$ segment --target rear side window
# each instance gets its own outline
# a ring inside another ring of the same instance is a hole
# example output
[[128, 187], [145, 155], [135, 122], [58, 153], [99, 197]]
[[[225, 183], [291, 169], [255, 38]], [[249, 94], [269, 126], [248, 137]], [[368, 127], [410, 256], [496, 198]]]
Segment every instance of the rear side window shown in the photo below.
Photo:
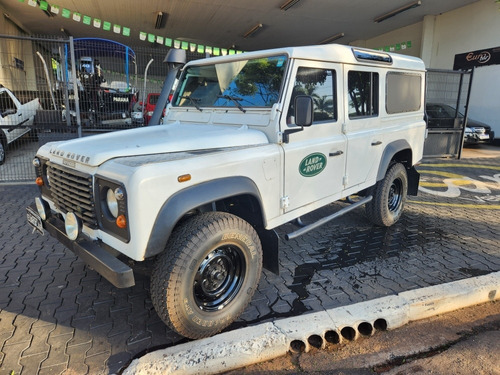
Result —
[[352, 119], [364, 117], [370, 117], [377, 116], [379, 112], [378, 107], [379, 98], [378, 97], [379, 77], [378, 73], [373, 72], [355, 71], [348, 71], [348, 92], [349, 118]]
[[394, 72], [388, 72], [386, 79], [386, 110], [388, 114], [392, 114], [416, 111], [420, 109], [421, 105], [421, 92], [422, 78], [419, 74], [414, 74]]

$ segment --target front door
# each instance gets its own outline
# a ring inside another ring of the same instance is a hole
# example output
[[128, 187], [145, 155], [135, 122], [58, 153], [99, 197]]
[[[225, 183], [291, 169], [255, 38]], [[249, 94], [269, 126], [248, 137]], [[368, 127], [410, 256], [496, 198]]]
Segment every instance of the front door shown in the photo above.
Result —
[[286, 118], [282, 119], [282, 129], [295, 129], [293, 113], [294, 99], [297, 95], [308, 95], [312, 97], [314, 102], [314, 120], [312, 126], [306, 128], [302, 131], [290, 134], [288, 142], [283, 144], [285, 165], [284, 188], [284, 211], [288, 212], [310, 204], [318, 206], [323, 204], [342, 191], [346, 156], [346, 141], [338, 114], [339, 99], [337, 94], [341, 84], [338, 79], [341, 75], [341, 67], [337, 64], [303, 62], [296, 62], [293, 68], [294, 75], [293, 86], [286, 90], [292, 94], [286, 99], [289, 103]]

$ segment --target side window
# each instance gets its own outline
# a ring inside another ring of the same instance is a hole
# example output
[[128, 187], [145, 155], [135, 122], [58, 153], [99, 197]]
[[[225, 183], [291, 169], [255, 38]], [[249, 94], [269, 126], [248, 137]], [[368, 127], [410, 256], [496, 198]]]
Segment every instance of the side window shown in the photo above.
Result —
[[388, 114], [392, 114], [416, 111], [420, 109], [421, 103], [421, 91], [422, 79], [420, 75], [414, 74], [394, 72], [388, 72], [386, 78], [386, 110]]
[[313, 122], [316, 123], [327, 121], [336, 121], [337, 119], [336, 81], [336, 74], [335, 70], [327, 69], [299, 67], [297, 73], [288, 113], [287, 118], [287, 123], [294, 123], [293, 117], [294, 115], [294, 103], [296, 95], [308, 95], [313, 98], [314, 108], [314, 118]]
[[378, 96], [379, 78], [378, 73], [357, 71], [348, 71], [348, 90], [349, 118], [352, 119], [363, 117], [378, 116], [378, 104], [379, 100]]
[[4, 91], [4, 92], [0, 94], [0, 113], [2, 113], [7, 110], [10, 109], [14, 109], [15, 111], [16, 107], [14, 102], [11, 98], [8, 93]]

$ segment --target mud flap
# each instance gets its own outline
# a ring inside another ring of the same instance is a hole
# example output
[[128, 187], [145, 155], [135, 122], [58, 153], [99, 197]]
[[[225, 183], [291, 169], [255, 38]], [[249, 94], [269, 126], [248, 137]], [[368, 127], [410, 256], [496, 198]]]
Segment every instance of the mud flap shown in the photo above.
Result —
[[420, 175], [414, 167], [409, 168], [411, 169], [407, 169], [408, 183], [408, 195], [417, 196], [418, 194], [418, 189], [419, 185]]
[[263, 252], [263, 267], [274, 274], [279, 275], [279, 238], [275, 230], [267, 230], [261, 227], [254, 227], [258, 234], [260, 238], [262, 246]]

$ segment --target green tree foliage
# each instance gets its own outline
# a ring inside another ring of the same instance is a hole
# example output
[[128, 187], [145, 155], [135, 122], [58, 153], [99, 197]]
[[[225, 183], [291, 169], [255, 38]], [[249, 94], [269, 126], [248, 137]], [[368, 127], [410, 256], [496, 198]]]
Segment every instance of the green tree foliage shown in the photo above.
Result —
[[248, 62], [237, 77], [235, 81], [238, 94], [247, 97], [260, 96], [266, 105], [269, 105], [277, 101], [283, 75], [283, 67], [278, 67], [275, 60], [259, 59]]

